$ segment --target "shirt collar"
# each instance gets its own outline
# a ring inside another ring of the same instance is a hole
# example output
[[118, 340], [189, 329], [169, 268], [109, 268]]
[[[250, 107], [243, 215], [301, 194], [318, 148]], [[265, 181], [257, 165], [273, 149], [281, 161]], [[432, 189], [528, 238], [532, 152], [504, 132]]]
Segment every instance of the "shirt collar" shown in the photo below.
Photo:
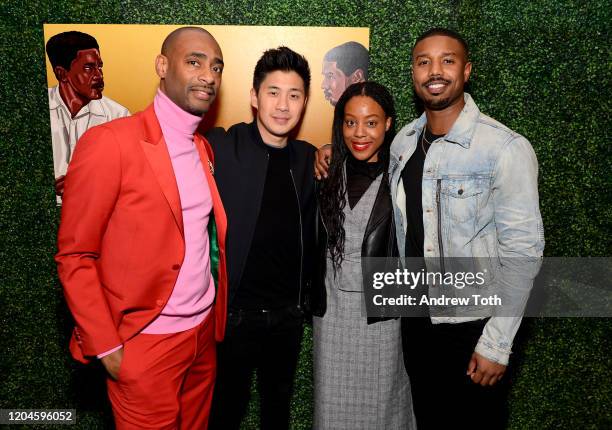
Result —
[[[75, 117], [76, 118], [88, 114], [102, 117], [106, 117], [102, 104], [101, 99], [97, 100], [92, 100], [86, 105], [81, 108]], [[57, 85], [50, 89], [49, 96], [49, 109], [52, 110], [59, 109], [63, 109], [70, 117], [70, 112], [68, 108], [61, 97], [59, 90], [59, 85]]]
[[[465, 148], [469, 148], [473, 136], [475, 131], [477, 119], [481, 113], [469, 93], [464, 93], [464, 97], [465, 105], [450, 130], [444, 138], [447, 141], [461, 145]], [[419, 136], [428, 121], [424, 112], [414, 123], [412, 127], [407, 130], [406, 135], [410, 135], [415, 134]]]
[[468, 93], [464, 93], [464, 98], [465, 104], [459, 116], [444, 139], [450, 142], [456, 143], [468, 149], [475, 131], [477, 120], [480, 114], [479, 110], [472, 98]]

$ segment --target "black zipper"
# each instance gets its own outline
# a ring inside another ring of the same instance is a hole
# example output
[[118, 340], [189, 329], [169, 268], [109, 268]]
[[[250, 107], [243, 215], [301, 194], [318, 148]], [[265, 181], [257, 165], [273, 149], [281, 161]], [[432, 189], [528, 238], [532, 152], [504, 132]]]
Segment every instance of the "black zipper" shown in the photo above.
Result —
[[303, 258], [303, 232], [301, 210], [300, 201], [292, 170], [291, 167], [289, 170], [295, 194], [298, 207], [299, 222], [300, 232], [300, 262], [299, 283], [299, 287], [297, 305], [298, 310], [302, 309], [301, 303], [302, 287]]
[[445, 274], [444, 257], [443, 245], [442, 234], [442, 227], [441, 204], [441, 179], [437, 179], [436, 199], [437, 211], [437, 222], [438, 230], [437, 234], [438, 238], [438, 242], [440, 257], [440, 261], [441, 271], [443, 275]]

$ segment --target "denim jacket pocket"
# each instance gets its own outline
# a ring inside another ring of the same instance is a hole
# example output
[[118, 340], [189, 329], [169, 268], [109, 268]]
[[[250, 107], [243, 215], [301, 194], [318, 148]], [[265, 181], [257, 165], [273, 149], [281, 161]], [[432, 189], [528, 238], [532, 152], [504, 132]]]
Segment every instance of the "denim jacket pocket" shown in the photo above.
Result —
[[441, 193], [443, 194], [442, 209], [444, 214], [455, 222], [462, 223], [472, 220], [477, 216], [478, 204], [478, 200], [483, 191], [483, 180], [471, 177], [442, 179]]

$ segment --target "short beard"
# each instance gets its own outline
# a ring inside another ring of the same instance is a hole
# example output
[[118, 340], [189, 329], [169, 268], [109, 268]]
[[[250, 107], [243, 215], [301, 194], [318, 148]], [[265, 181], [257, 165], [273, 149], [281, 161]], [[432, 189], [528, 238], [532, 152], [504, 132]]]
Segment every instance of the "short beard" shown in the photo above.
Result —
[[427, 109], [436, 111], [445, 109], [446, 108], [451, 104], [451, 99], [447, 97], [448, 98], [439, 99], [431, 101], [425, 100], [424, 99], [424, 104]]

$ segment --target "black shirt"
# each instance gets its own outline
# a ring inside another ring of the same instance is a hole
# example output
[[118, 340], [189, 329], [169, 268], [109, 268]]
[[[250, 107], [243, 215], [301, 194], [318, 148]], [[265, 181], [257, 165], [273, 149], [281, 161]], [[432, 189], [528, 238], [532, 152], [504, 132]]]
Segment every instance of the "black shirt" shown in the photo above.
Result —
[[431, 143], [444, 135], [434, 135], [425, 127], [423, 132], [419, 137], [417, 143], [417, 147], [402, 171], [401, 175], [406, 197], [406, 215], [407, 219], [405, 252], [407, 257], [423, 257], [424, 237], [422, 200], [422, 182], [425, 157]]
[[298, 304], [300, 260], [300, 219], [297, 196], [290, 172], [289, 147], [280, 148], [268, 147], [268, 161], [266, 177], [261, 204], [253, 237], [240, 285], [232, 306], [239, 309], [275, 309]]

